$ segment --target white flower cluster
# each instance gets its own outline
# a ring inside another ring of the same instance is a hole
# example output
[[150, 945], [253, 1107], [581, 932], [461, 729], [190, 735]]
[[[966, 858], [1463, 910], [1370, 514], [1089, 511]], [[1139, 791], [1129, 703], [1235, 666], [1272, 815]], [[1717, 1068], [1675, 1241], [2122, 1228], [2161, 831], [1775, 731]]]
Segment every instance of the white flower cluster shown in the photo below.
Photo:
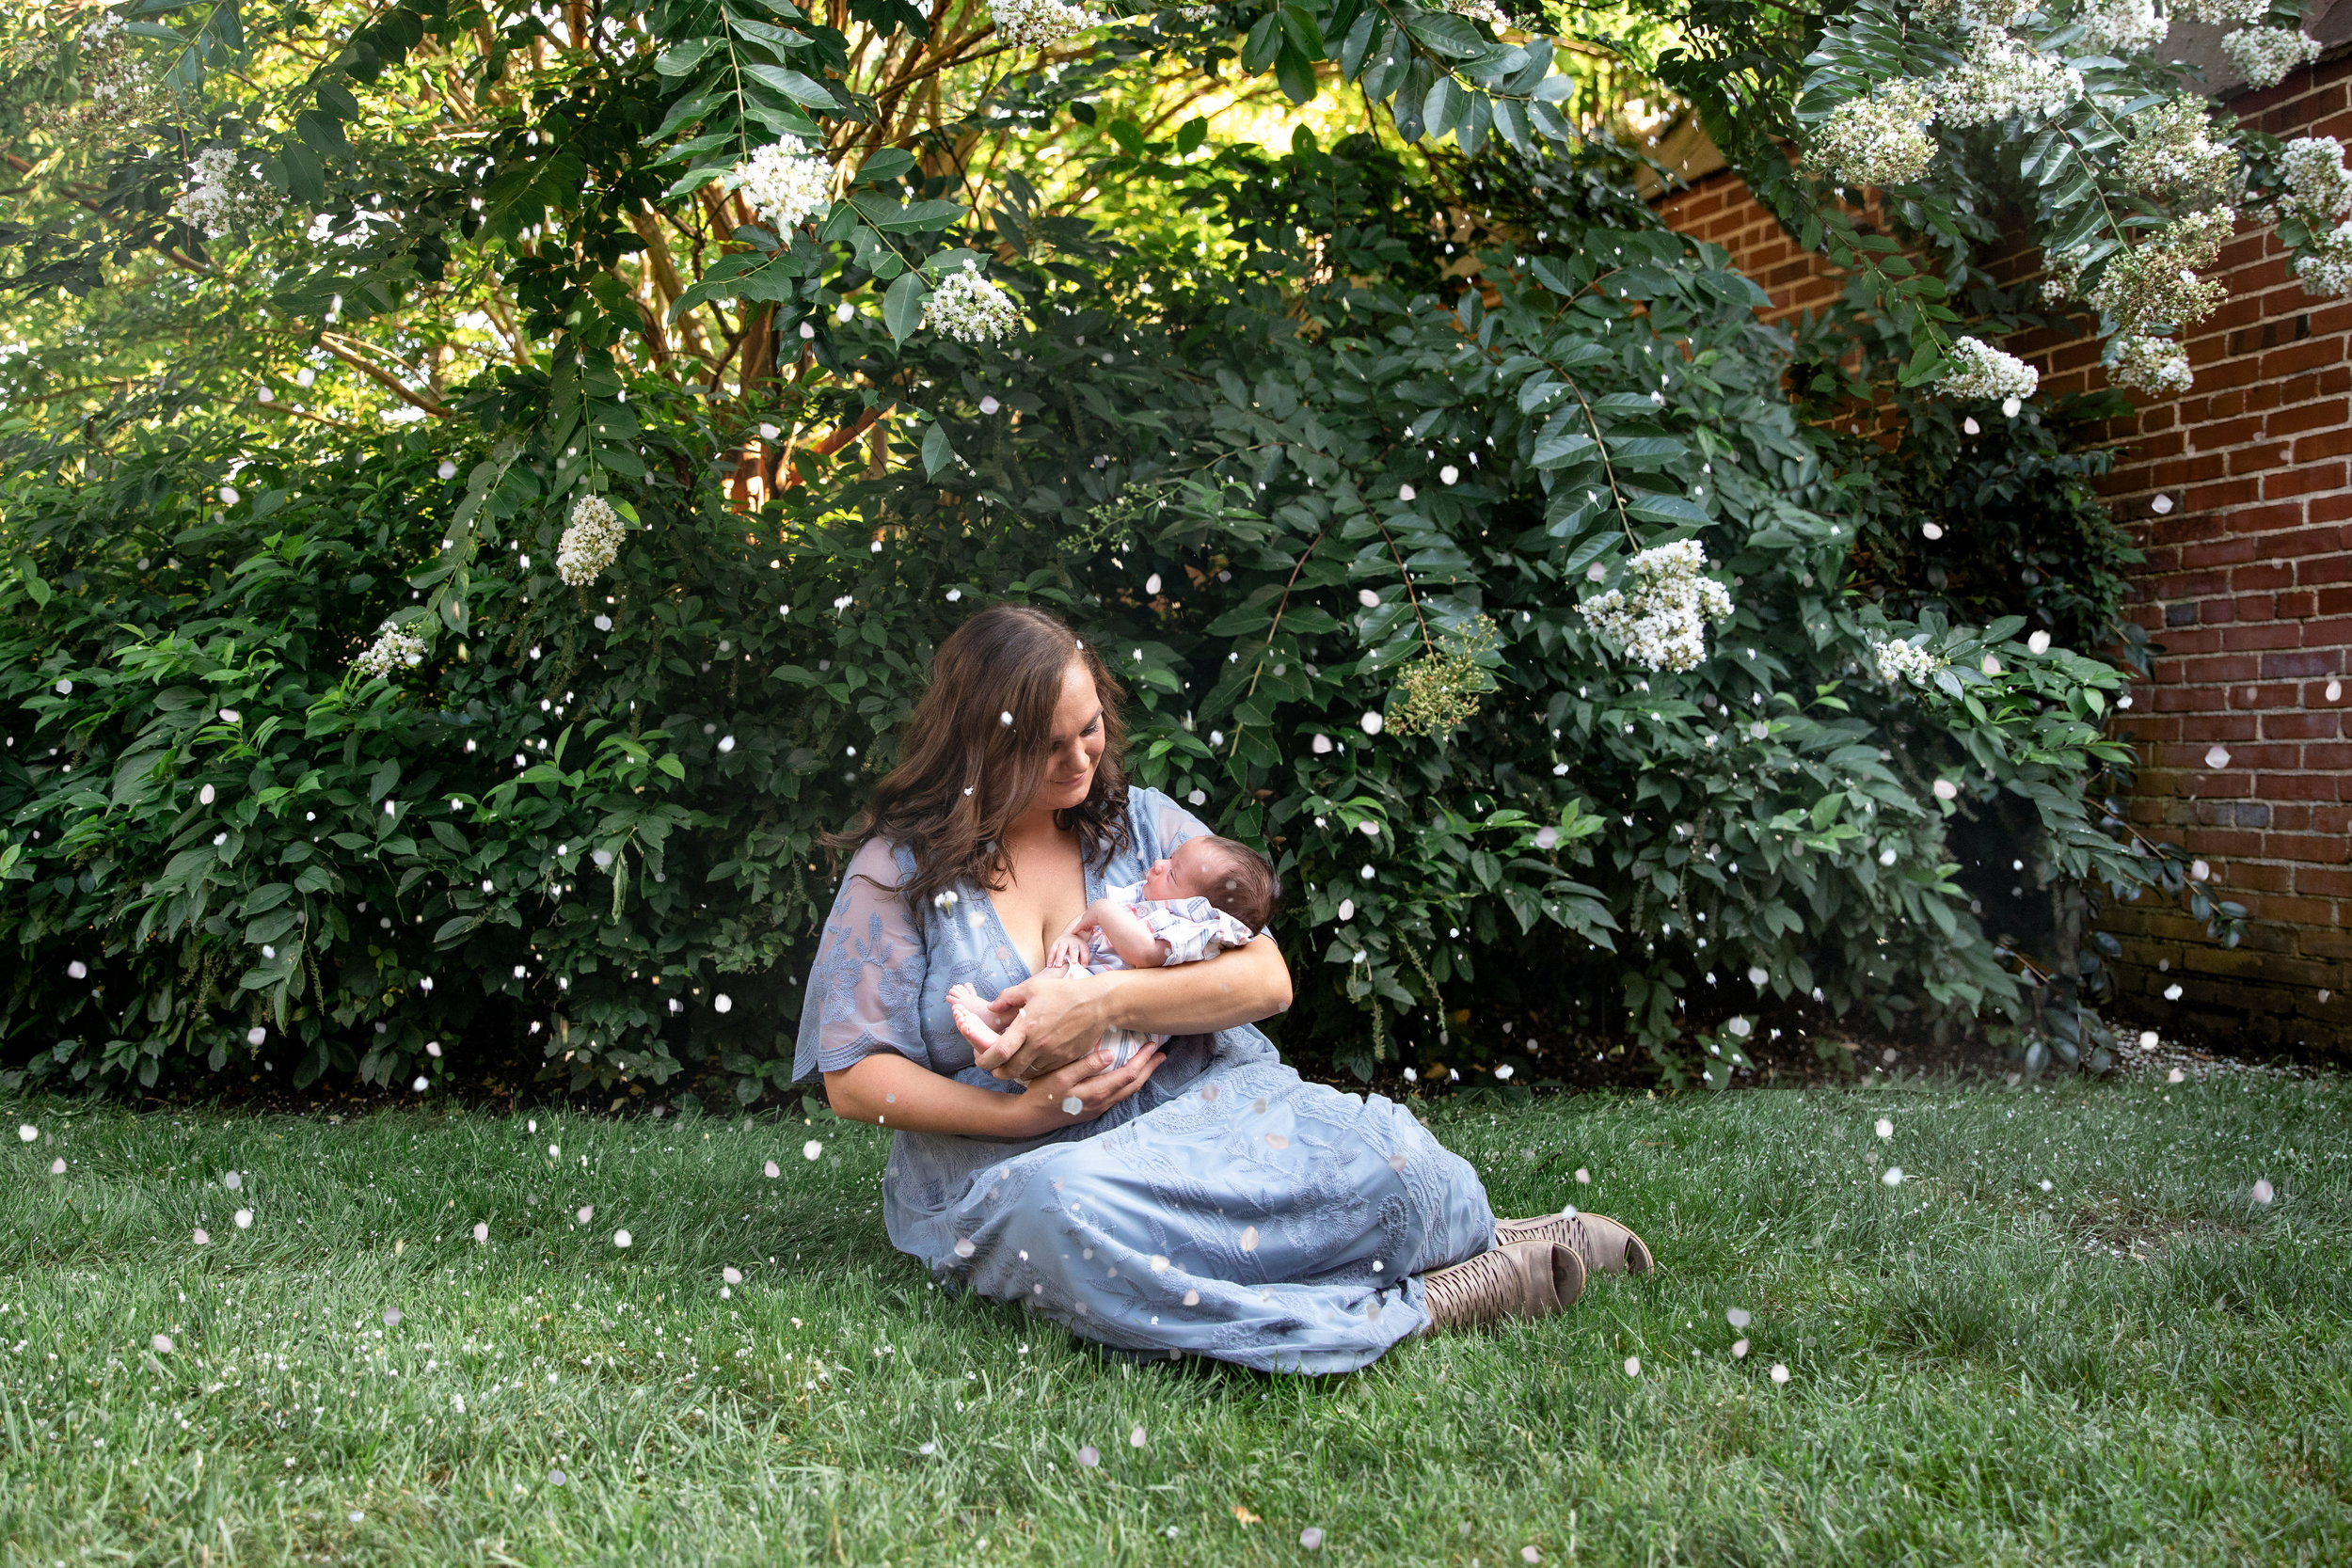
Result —
[[1045, 46], [1097, 24], [1095, 18], [1079, 6], [1067, 4], [1062, 0], [990, 0], [989, 8], [997, 29], [1009, 44], [1017, 49]]
[[2152, 51], [2165, 42], [2169, 24], [2156, 13], [2152, 0], [2086, 0], [2074, 18], [2086, 28], [2087, 41], [2105, 53], [2117, 55]]
[[614, 562], [625, 536], [624, 525], [611, 505], [597, 496], [585, 496], [576, 502], [559, 543], [556, 565], [558, 576], [568, 586], [580, 587], [592, 582]]
[[2157, 325], [2185, 326], [2201, 319], [2221, 303], [2227, 292], [2220, 283], [2199, 277], [2199, 271], [2211, 266], [2234, 228], [2235, 214], [2230, 208], [2218, 207], [2179, 217], [2148, 241], [2112, 256], [2090, 301], [2111, 318], [2116, 331], [2126, 336], [2143, 336]]
[[1499, 28], [1512, 25], [1509, 17], [1491, 0], [1439, 0], [1445, 9], [1470, 20], [1482, 21]]
[[1217, 14], [1217, 7], [1211, 5], [1190, 5], [1176, 7], [1177, 13], [1182, 19], [1192, 22], [1202, 22], [1210, 20]]
[[1879, 85], [1867, 95], [1846, 101], [1830, 113], [1814, 135], [1812, 165], [1834, 181], [1854, 186], [1887, 186], [1917, 180], [1932, 161], [1937, 146], [1926, 130], [1935, 117], [1935, 106], [1916, 83], [1901, 80]]
[[2233, 150], [2210, 140], [2212, 122], [2206, 101], [2185, 95], [2131, 116], [2125, 122], [2132, 134], [2118, 165], [2123, 180], [2136, 190], [2167, 201], [2221, 198], [2230, 196], [2237, 183], [2238, 159]]
[[1638, 552], [1629, 562], [1627, 590], [1611, 590], [1581, 603], [1580, 611], [1597, 632], [1619, 646], [1629, 660], [1648, 670], [1684, 672], [1697, 668], [1707, 657], [1705, 633], [1708, 622], [1731, 615], [1733, 607], [1728, 592], [1721, 583], [1701, 574], [1708, 563], [1703, 547], [1696, 540], [1685, 540]]
[[374, 641], [353, 660], [353, 667], [367, 677], [389, 676], [404, 666], [413, 667], [421, 663], [426, 652], [422, 640], [388, 620], [381, 626]]
[[124, 17], [112, 12], [102, 12], [100, 16], [81, 29], [79, 37], [82, 47], [87, 51], [97, 48], [122, 29], [125, 24]]
[[2002, 31], [1982, 34], [1958, 67], [1930, 85], [1945, 123], [1957, 129], [1993, 124], [2022, 116], [2048, 118], [2059, 115], [2084, 92], [2083, 76], [2062, 61], [2041, 55], [2026, 42]]
[[2309, 296], [2324, 297], [2352, 293], [2352, 223], [2345, 223], [2317, 238], [2313, 251], [2297, 257], [2294, 270]]
[[2062, 304], [2076, 295], [2082, 275], [2088, 263], [2088, 252], [2080, 250], [2061, 252], [2045, 257], [2046, 276], [2041, 286], [2041, 294], [2045, 303], [2055, 306]]
[[832, 168], [822, 157], [810, 153], [798, 142], [781, 142], [758, 149], [729, 176], [730, 187], [743, 192], [756, 215], [780, 235], [825, 213], [831, 206]]
[[2127, 336], [2115, 339], [2108, 373], [2111, 384], [2160, 396], [2185, 391], [2194, 382], [2185, 350], [2172, 340], [2142, 336]]
[[2345, 166], [2343, 145], [2334, 137], [2305, 137], [2287, 142], [2278, 163], [2286, 190], [2279, 204], [2279, 215], [2299, 221], [2312, 234], [2311, 248], [2297, 256], [2293, 269], [2310, 295], [2326, 296], [2352, 293], [2352, 223], [2337, 224], [2352, 208], [2352, 169]]
[[2286, 143], [2278, 164], [2287, 192], [2280, 204], [2284, 214], [2298, 219], [2316, 235], [2352, 210], [2352, 168], [2345, 167], [2344, 145], [2335, 137], [2302, 137]]
[[1929, 652], [1926, 648], [1905, 641], [1888, 641], [1873, 645], [1873, 657], [1882, 679], [1891, 683], [1906, 681], [1924, 689], [1937, 672], [1947, 667], [1948, 661]]
[[273, 218], [283, 209], [260, 199], [256, 183], [231, 149], [216, 147], [200, 150], [190, 163], [186, 186], [171, 209], [177, 217], [215, 238], [254, 217]]
[[2032, 396], [2038, 386], [2038, 372], [2019, 358], [1968, 335], [1954, 341], [1949, 356], [1956, 367], [1940, 380], [1942, 390], [1954, 397], [1972, 400], [2022, 399]]
[[2262, 21], [2268, 13], [2272, 0], [2170, 0], [2169, 8], [2172, 14], [2185, 20], [2220, 25], [2249, 26]]
[[951, 272], [942, 279], [925, 303], [924, 324], [960, 341], [972, 345], [1009, 337], [1019, 323], [1019, 309], [1008, 292], [982, 276], [977, 262], [967, 260], [961, 271]]
[[2265, 88], [2278, 84], [2292, 68], [2315, 60], [2323, 50], [2320, 42], [2298, 30], [2257, 25], [2228, 35], [2222, 40], [2221, 48], [2252, 88]]

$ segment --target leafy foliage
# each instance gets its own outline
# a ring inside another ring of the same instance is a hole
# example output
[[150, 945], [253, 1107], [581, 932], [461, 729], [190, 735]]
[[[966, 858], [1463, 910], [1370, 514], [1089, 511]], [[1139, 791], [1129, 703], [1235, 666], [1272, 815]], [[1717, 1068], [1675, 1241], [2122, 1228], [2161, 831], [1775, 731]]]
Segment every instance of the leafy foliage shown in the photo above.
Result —
[[[459, 451], [437, 431], [262, 450], [161, 442], [93, 485], [21, 476], [8, 499], [10, 728], [4, 926], [23, 955], [5, 1028], [37, 1071], [157, 1076], [177, 1062], [278, 1061], [405, 1079], [426, 1041], [536, 1037], [553, 1074], [581, 1083], [716, 1064], [749, 1100], [779, 1085], [796, 983], [831, 871], [809, 852], [889, 755], [933, 641], [985, 597], [1026, 596], [1068, 612], [1131, 681], [1136, 772], [1272, 850], [1302, 895], [1283, 939], [1311, 968], [1287, 1037], [1363, 1072], [1389, 1054], [1430, 1068], [1506, 1059], [1524, 1046], [1444, 1013], [1497, 970], [1554, 964], [1578, 1003], [1643, 1039], [1670, 1074], [1727, 1083], [1745, 1037], [1721, 1025], [1762, 997], [1841, 1010], [2016, 1002], [1955, 880], [1934, 777], [2025, 800], [2073, 874], [2133, 879], [2137, 864], [2084, 813], [2081, 782], [2120, 750], [2099, 736], [2109, 666], [2015, 641], [2022, 623], [1924, 628], [1950, 668], [1931, 690], [1883, 686], [1868, 649], [1905, 629], [1839, 586], [1860, 517], [1779, 388], [1787, 352], [1722, 254], [1662, 232], [1563, 221], [1544, 251], [1488, 248], [1464, 289], [1436, 236], [1383, 221], [1405, 169], [1367, 139], [1325, 151], [1305, 141], [1279, 161], [1235, 150], [1181, 167], [1165, 141], [1136, 151], [1243, 264], [1115, 248], [1116, 291], [1070, 290], [1060, 271], [1000, 260], [1036, 324], [1014, 346], [978, 349], [861, 320], [828, 329], [844, 366], [897, 367], [906, 391], [884, 424], [921, 463], [882, 468], [845, 447], [746, 517], [705, 463], [768, 410], [695, 397], [651, 374], [590, 391], [631, 420], [610, 494], [637, 527], [608, 578], [575, 592], [551, 577], [569, 467], [498, 421], [533, 420], [549, 381], [516, 370], [469, 394], [486, 433]], [[1739, 611], [1699, 671], [1643, 676], [1599, 646], [1575, 604], [1613, 581], [1626, 546], [1694, 536], [1730, 577]], [[1375, 722], [1416, 671], [1450, 657], [1486, 672], [1473, 718], [1408, 737]], [[364, 679], [346, 666], [389, 617], [428, 642], [419, 667]]]

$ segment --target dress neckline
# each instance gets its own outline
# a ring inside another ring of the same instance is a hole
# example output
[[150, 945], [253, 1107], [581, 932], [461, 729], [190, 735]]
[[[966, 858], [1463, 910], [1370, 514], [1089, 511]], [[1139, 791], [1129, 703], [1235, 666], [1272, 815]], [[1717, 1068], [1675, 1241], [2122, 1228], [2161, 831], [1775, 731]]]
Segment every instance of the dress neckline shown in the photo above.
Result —
[[[1000, 944], [1021, 973], [1019, 979], [1034, 978], [1037, 972], [1029, 964], [1018, 942], [1011, 937], [993, 901], [993, 893], [985, 887], [975, 887], [975, 891], [987, 908], [989, 921]], [[1081, 844], [1082, 891], [1086, 906], [1101, 898], [1107, 862], [1100, 868], [1089, 861]]]

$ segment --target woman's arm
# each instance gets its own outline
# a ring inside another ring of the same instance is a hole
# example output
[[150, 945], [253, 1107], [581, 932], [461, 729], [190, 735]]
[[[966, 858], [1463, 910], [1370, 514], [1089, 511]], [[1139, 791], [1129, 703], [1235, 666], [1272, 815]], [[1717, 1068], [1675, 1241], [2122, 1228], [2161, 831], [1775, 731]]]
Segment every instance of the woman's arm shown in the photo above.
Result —
[[993, 1091], [949, 1079], [889, 1051], [868, 1054], [848, 1069], [823, 1073], [828, 1101], [838, 1116], [905, 1131], [1020, 1140], [1095, 1118], [1139, 1089], [1159, 1064], [1159, 1051], [1147, 1048], [1122, 1068], [1098, 1071], [1091, 1058], [1084, 1058], [1033, 1082], [1020, 1095]]
[[1105, 1029], [1118, 1028], [1168, 1035], [1205, 1033], [1257, 1022], [1287, 1009], [1294, 998], [1287, 966], [1272, 938], [1261, 935], [1246, 945], [1202, 962], [1156, 969], [1118, 971], [1078, 977], [1033, 976], [998, 994], [996, 1007], [1021, 1009], [1025, 1022], [1018, 1047], [1001, 1056], [983, 1051], [976, 1060], [1000, 1079], [1032, 1081], [1090, 1053]]

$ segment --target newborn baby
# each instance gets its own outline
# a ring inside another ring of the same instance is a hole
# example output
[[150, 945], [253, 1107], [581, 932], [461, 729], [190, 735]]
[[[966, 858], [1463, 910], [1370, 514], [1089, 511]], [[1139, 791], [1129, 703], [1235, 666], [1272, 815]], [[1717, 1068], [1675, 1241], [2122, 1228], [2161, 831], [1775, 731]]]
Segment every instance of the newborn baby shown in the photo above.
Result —
[[[1279, 899], [1279, 877], [1263, 855], [1235, 840], [1205, 835], [1188, 840], [1168, 856], [1153, 863], [1140, 885], [1111, 888], [1068, 927], [1048, 948], [1045, 972], [1096, 973], [1121, 968], [1149, 968], [1197, 961], [1248, 942], [1269, 922]], [[947, 997], [958, 1029], [980, 1051], [998, 1045], [1022, 1026], [1016, 1022], [1001, 1032], [988, 1024], [985, 1004], [968, 983], [952, 989]], [[1114, 1029], [1105, 1032], [1097, 1047], [1097, 1058], [1104, 1068], [1122, 1066], [1146, 1045], [1164, 1042], [1168, 1037]]]

